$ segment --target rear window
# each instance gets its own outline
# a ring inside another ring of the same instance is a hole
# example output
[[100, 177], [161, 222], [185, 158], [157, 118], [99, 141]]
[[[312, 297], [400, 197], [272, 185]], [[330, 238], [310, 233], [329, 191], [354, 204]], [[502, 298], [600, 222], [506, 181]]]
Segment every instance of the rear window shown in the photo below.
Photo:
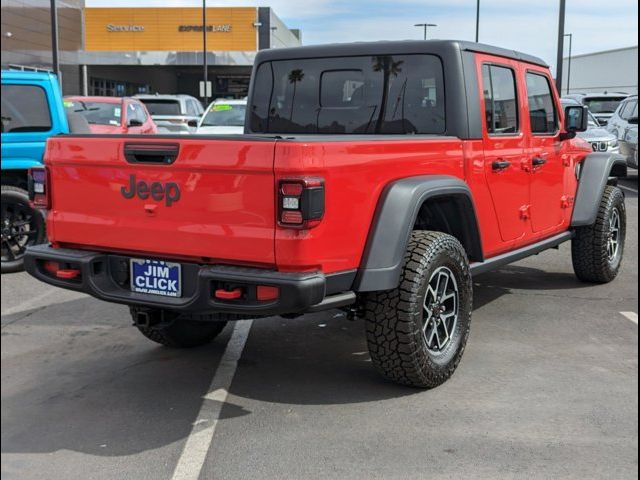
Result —
[[250, 124], [252, 132], [269, 133], [376, 134], [441, 134], [445, 132], [445, 105], [442, 63], [438, 57], [431, 55], [384, 55], [296, 60], [285, 60], [262, 63], [257, 70], [251, 108]]
[[203, 120], [201, 126], [244, 126], [245, 120], [246, 106], [241, 104], [232, 104], [216, 103], [210, 107]]
[[121, 125], [122, 111], [121, 103], [90, 102], [86, 101], [68, 100], [64, 100], [65, 111], [83, 115], [89, 124], [119, 126]]
[[151, 116], [162, 115], [182, 115], [179, 101], [173, 100], [149, 99], [140, 99], [145, 105]]
[[583, 103], [587, 106], [592, 113], [614, 113], [620, 103], [625, 97], [616, 98], [608, 97], [600, 98], [594, 97], [591, 97], [583, 99]]
[[17, 85], [3, 84], [1, 87], [1, 117], [2, 133], [19, 132], [39, 132], [48, 131], [52, 128], [52, 124], [49, 110], [49, 106], [45, 91], [41, 87], [30, 85]]

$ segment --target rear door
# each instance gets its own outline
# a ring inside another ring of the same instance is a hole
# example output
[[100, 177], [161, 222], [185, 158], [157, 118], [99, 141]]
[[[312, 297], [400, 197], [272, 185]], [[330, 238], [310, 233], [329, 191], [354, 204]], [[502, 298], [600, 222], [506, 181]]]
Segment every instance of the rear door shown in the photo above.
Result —
[[530, 133], [527, 152], [529, 165], [531, 170], [531, 224], [534, 232], [539, 233], [556, 230], [562, 224], [564, 217], [562, 206], [564, 190], [564, 173], [568, 165], [563, 164], [562, 151], [562, 142], [560, 138], [560, 117], [557, 98], [552, 87], [552, 81], [546, 70], [527, 68], [524, 73], [527, 92], [527, 104], [528, 116], [527, 127]]
[[522, 99], [518, 91], [517, 74], [517, 64], [508, 60], [479, 55], [479, 65], [482, 91], [484, 99], [485, 120], [484, 124], [485, 174], [498, 220], [501, 237], [505, 243], [524, 238], [526, 223], [522, 220], [523, 210], [529, 202], [529, 174], [526, 165], [526, 140], [521, 127], [520, 111], [522, 110]]
[[50, 239], [54, 242], [100, 250], [113, 250], [139, 254], [143, 257], [178, 258], [186, 257], [204, 262], [231, 262], [259, 265], [274, 265], [275, 194], [273, 164], [275, 139], [262, 139], [214, 140], [119, 136], [96, 137], [54, 137], [48, 144], [46, 158], [51, 171], [52, 205], [48, 226]]

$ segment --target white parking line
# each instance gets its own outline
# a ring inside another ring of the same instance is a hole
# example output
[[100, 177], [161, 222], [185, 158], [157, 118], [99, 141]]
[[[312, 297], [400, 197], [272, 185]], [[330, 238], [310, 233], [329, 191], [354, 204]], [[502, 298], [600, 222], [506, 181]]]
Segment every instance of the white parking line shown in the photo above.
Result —
[[228, 390], [232, 382], [237, 367], [237, 363], [243, 351], [252, 324], [252, 320], [235, 321], [234, 330], [209, 387], [208, 393], [204, 396], [202, 405], [172, 476], [172, 480], [197, 480], [199, 476], [212, 442], [220, 413], [228, 394]]
[[637, 325], [638, 323], [638, 314], [634, 312], [619, 312], [629, 320]]
[[619, 187], [625, 190], [631, 191], [632, 192], [638, 194], [638, 190], [622, 185], [619, 185]]
[[10, 315], [31, 309], [32, 308], [39, 306], [41, 301], [46, 298], [61, 291], [57, 288], [50, 288], [42, 293], [23, 302], [15, 306], [2, 310], [1, 316]]

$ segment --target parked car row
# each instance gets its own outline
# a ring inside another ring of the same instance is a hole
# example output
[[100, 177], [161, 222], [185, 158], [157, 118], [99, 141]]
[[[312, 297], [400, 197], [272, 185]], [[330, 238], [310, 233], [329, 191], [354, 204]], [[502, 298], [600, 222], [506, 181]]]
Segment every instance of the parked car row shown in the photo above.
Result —
[[246, 109], [246, 100], [223, 99], [214, 100], [205, 111], [197, 99], [188, 95], [137, 95], [133, 97], [65, 97], [64, 106], [68, 111], [82, 115], [86, 119], [91, 132], [101, 134], [154, 134], [158, 133], [177, 134], [243, 134]]
[[625, 157], [628, 166], [637, 169], [638, 165], [637, 155], [638, 133], [638, 102], [637, 95], [628, 95], [624, 93], [605, 93], [599, 94], [572, 94], [562, 98], [563, 105], [579, 104], [586, 105], [589, 109], [589, 126], [588, 130], [579, 134], [579, 136], [590, 143], [594, 151], [618, 153]]
[[611, 118], [621, 102], [628, 97], [628, 94], [623, 92], [605, 92], [601, 93], [570, 94], [565, 97], [570, 98], [588, 107], [590, 112], [591, 112], [602, 126], [606, 126], [610, 118]]

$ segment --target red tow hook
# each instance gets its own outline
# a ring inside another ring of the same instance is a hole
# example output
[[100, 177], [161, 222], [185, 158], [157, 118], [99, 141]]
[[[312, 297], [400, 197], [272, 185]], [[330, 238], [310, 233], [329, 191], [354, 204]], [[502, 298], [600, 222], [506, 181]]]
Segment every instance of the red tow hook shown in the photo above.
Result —
[[56, 277], [63, 279], [73, 279], [79, 276], [81, 272], [79, 271], [81, 270], [73, 269], [63, 269], [55, 272]]
[[81, 273], [81, 269], [61, 269], [59, 263], [54, 261], [45, 261], [43, 266], [46, 271], [52, 275], [58, 278], [63, 279], [74, 279], [78, 277]]
[[236, 288], [232, 290], [217, 289], [214, 294], [216, 298], [226, 300], [232, 300], [241, 298], [242, 294], [242, 288]]

